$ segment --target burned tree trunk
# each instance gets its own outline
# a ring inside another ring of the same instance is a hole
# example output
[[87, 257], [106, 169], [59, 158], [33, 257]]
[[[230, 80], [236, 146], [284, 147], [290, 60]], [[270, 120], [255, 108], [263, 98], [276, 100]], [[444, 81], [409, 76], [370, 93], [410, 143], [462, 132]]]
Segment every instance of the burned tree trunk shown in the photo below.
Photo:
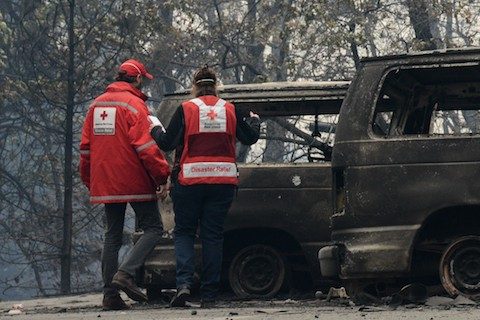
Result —
[[432, 22], [428, 12], [428, 8], [426, 2], [423, 0], [407, 0], [406, 2], [412, 27], [413, 27], [417, 41], [416, 46], [415, 44], [414, 49], [419, 50], [430, 50], [437, 49], [437, 46], [434, 40], [430, 27]]
[[73, 210], [72, 203], [73, 183], [72, 166], [73, 144], [73, 123], [75, 88], [75, 62], [74, 58], [75, 52], [75, 35], [74, 26], [75, 0], [69, 0], [68, 44], [69, 48], [68, 70], [67, 99], [65, 126], [65, 137], [64, 188], [64, 202], [63, 225], [63, 242], [61, 256], [61, 291], [64, 295], [71, 292], [71, 281], [70, 277], [71, 271], [72, 233], [72, 228]]

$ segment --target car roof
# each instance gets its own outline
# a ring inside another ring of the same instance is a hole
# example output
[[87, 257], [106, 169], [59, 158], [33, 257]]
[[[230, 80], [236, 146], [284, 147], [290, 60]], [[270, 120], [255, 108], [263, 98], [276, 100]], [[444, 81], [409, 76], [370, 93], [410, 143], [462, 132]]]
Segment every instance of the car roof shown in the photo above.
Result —
[[463, 47], [461, 48], [451, 48], [431, 50], [421, 51], [416, 51], [408, 52], [397, 54], [388, 55], [373, 57], [366, 57], [361, 59], [362, 62], [372, 62], [390, 60], [416, 60], [419, 58], [438, 58], [445, 57], [451, 55], [480, 54], [480, 47]]
[[[297, 82], [272, 82], [264, 83], [223, 85], [218, 87], [219, 96], [224, 99], [234, 103], [237, 109], [241, 109], [257, 111], [263, 114], [280, 115], [296, 114], [337, 113], [346, 94], [350, 81], [299, 81]], [[164, 97], [165, 105], [173, 103], [177, 107], [181, 101], [192, 98], [190, 94], [190, 90], [181, 90], [167, 95]]]

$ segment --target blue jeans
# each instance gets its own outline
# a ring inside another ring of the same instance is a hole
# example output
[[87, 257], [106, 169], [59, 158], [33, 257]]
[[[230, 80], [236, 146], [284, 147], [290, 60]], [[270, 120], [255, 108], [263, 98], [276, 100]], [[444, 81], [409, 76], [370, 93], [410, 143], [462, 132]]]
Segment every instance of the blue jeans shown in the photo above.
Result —
[[200, 236], [202, 247], [201, 297], [205, 300], [212, 300], [216, 298], [219, 288], [222, 265], [223, 245], [223, 225], [227, 213], [233, 200], [235, 189], [235, 185], [215, 184], [210, 185], [206, 184], [186, 186], [176, 183], [173, 187], [171, 194], [173, 201], [175, 216], [175, 227], [174, 231], [175, 239], [176, 273], [177, 288], [189, 287], [193, 286], [193, 277], [195, 269], [194, 253], [194, 243], [197, 227], [200, 226]]

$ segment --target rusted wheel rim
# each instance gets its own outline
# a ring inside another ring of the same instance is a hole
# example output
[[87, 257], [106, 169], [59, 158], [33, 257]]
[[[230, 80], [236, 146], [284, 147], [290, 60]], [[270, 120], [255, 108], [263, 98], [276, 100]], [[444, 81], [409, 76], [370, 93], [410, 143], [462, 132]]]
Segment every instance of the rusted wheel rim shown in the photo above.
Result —
[[259, 252], [251, 253], [242, 263], [239, 270], [240, 278], [241, 283], [247, 291], [254, 293], [262, 293], [269, 289], [278, 277], [279, 270], [277, 257], [268, 250], [258, 249]]
[[457, 239], [446, 248], [442, 256], [440, 264], [440, 275], [442, 283], [446, 291], [452, 296], [463, 295], [472, 298], [480, 298], [480, 237], [476, 236], [466, 236]]
[[285, 278], [285, 265], [283, 260], [279, 253], [272, 247], [265, 245], [254, 245], [243, 249], [237, 256], [232, 263], [230, 273], [230, 282], [236, 294], [243, 297], [252, 296], [262, 296], [267, 297], [272, 296], [278, 292]]

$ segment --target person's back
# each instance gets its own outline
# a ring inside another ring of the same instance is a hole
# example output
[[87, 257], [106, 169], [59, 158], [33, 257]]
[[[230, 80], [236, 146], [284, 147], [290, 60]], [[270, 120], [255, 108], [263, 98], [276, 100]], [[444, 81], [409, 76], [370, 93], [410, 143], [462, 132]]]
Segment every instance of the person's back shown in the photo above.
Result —
[[155, 182], [159, 185], [165, 183], [161, 177], [168, 176], [168, 168], [165, 164], [149, 168], [154, 174], [155, 179], [146, 171], [141, 158], [152, 158], [152, 162], [162, 155], [157, 148], [147, 148], [155, 144], [146, 133], [150, 124], [147, 119], [149, 112], [145, 105], [142, 92], [123, 80], [113, 83], [108, 86], [105, 93], [96, 98], [87, 117], [86, 122], [90, 123], [89, 134], [95, 137], [90, 139], [91, 161], [91, 200], [95, 203], [104, 203], [135, 200], [149, 200], [156, 199], [155, 188]]
[[211, 306], [215, 301], [219, 288], [223, 249], [223, 226], [225, 217], [232, 202], [238, 180], [235, 155], [236, 137], [244, 144], [254, 144], [259, 136], [259, 117], [252, 113], [249, 123], [236, 114], [234, 105], [219, 98], [216, 91], [217, 79], [215, 73], [209, 67], [198, 69], [194, 76], [193, 94], [196, 98], [183, 102], [172, 118], [165, 133], [160, 126], [152, 128], [152, 135], [160, 147], [166, 151], [176, 148], [174, 171], [172, 175], [172, 189], [170, 193], [173, 201], [175, 216], [175, 245], [177, 294], [171, 301], [171, 307], [183, 307], [190, 296], [190, 290], [193, 284], [193, 276], [195, 268], [194, 255], [194, 240], [198, 225], [202, 244], [202, 267], [201, 292], [202, 306]]
[[[89, 108], [82, 131], [80, 169], [82, 181], [89, 188], [91, 203], [105, 203], [106, 227], [104, 246], [102, 253], [102, 274], [104, 282], [104, 290], [103, 308], [109, 310], [116, 310], [129, 308], [121, 298], [118, 290], [123, 290], [132, 300], [145, 301], [147, 298], [135, 284], [134, 276], [161, 237], [163, 230], [157, 203], [157, 189], [166, 190], [166, 185], [170, 170], [167, 162], [149, 134], [150, 122], [148, 118], [149, 113], [145, 104], [146, 96], [139, 90], [144, 77], [153, 78], [141, 63], [135, 60], [127, 60], [120, 67], [117, 81], [108, 86], [105, 93], [96, 98]], [[122, 243], [125, 211], [128, 202], [135, 211], [139, 227], [145, 232], [137, 243], [118, 268], [118, 253]]]
[[213, 95], [205, 95], [182, 103], [185, 125], [185, 131], [183, 145], [183, 152], [180, 161], [182, 165], [182, 169], [179, 173], [179, 183], [183, 185], [206, 184], [226, 184], [237, 185], [238, 183], [235, 154], [236, 134], [236, 122], [235, 107], [230, 103]]

